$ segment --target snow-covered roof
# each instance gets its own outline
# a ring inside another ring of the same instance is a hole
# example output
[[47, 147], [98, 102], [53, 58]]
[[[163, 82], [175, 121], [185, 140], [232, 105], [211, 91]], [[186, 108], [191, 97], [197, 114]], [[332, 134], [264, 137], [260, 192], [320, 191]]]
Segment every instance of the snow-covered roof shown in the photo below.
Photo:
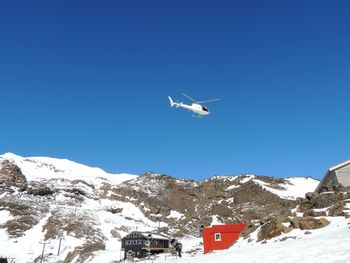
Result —
[[350, 164], [350, 160], [346, 160], [348, 161], [345, 161], [341, 163], [329, 168], [329, 171], [332, 171], [342, 167], [346, 165]]

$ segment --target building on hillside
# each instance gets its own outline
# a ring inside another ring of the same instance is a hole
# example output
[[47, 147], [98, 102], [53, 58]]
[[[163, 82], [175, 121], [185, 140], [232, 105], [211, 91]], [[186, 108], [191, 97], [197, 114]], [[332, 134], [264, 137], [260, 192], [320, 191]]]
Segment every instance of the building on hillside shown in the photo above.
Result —
[[243, 223], [241, 224], [234, 224], [218, 225], [214, 225], [211, 227], [207, 227], [203, 228], [203, 233], [202, 231], [203, 238], [204, 250], [204, 254], [214, 250], [221, 250], [226, 249], [232, 246], [236, 241], [239, 237], [241, 233], [245, 228], [247, 224]]
[[164, 235], [151, 233], [149, 232], [143, 232], [135, 231], [122, 238], [122, 252], [124, 253], [123, 258], [125, 261], [128, 257], [137, 258], [144, 258], [149, 255], [161, 253], [166, 252], [169, 248], [169, 244], [170, 238]]
[[328, 169], [328, 170], [321, 182], [319, 184], [315, 191], [315, 192], [320, 193], [325, 191], [329, 191], [334, 189], [332, 188], [339, 186], [337, 185], [341, 185], [344, 187], [350, 187], [350, 160], [343, 162]]

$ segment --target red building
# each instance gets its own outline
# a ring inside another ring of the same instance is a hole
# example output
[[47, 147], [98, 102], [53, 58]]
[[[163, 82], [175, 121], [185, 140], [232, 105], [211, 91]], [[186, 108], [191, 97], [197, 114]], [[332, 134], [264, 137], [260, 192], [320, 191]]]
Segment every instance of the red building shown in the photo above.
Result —
[[233, 245], [240, 235], [242, 231], [243, 231], [247, 224], [243, 223], [244, 224], [236, 224], [218, 225], [214, 225], [211, 227], [205, 227], [202, 234], [203, 236], [204, 250], [204, 254], [205, 254], [213, 250], [221, 250], [226, 249]]

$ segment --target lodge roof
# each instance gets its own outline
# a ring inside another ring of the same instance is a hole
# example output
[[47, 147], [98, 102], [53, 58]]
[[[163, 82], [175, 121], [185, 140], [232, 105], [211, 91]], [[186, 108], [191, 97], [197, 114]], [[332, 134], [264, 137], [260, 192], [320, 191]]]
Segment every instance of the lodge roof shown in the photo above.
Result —
[[170, 237], [164, 236], [166, 235], [159, 234], [148, 232], [133, 231], [133, 232], [129, 234], [124, 237], [123, 236], [123, 240], [125, 238], [131, 237], [131, 235], [136, 233], [137, 234], [147, 239], [149, 236], [150, 234], [152, 239], [165, 240], [170, 240]]

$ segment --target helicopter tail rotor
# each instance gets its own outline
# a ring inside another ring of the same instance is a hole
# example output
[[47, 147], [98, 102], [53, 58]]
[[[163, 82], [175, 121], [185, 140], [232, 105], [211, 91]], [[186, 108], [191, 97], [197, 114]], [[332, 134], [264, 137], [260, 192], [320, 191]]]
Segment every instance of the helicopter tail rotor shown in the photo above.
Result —
[[175, 106], [174, 105], [174, 102], [170, 96], [168, 96], [170, 103], [171, 107]]

